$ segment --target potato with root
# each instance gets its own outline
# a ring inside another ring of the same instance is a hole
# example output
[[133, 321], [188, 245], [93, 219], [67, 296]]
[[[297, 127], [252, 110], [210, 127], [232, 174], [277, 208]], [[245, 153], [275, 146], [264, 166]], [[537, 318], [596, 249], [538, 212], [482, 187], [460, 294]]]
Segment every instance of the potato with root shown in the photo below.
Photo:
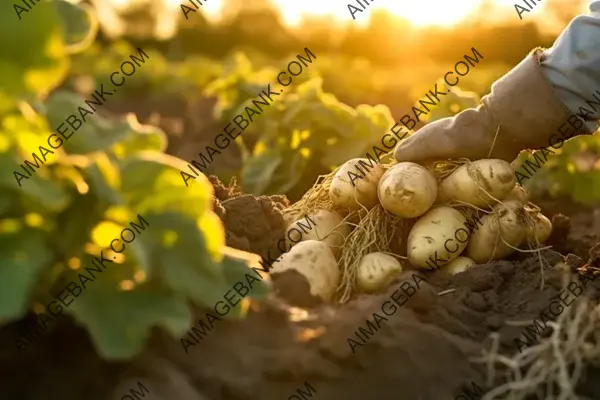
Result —
[[429, 269], [438, 268], [459, 256], [465, 248], [469, 240], [470, 232], [466, 227], [466, 218], [459, 210], [446, 206], [440, 206], [432, 209], [418, 219], [408, 235], [407, 246], [407, 252], [409, 263], [415, 267]]
[[394, 257], [384, 253], [378, 252], [372, 252], [364, 256], [361, 260], [358, 269], [358, 273], [357, 280], [359, 289], [364, 292], [371, 293], [376, 291], [386, 286], [394, 276], [402, 273], [402, 267], [399, 261]]
[[440, 183], [439, 191], [440, 195], [439, 202], [444, 203], [451, 201], [457, 201], [470, 204], [477, 207], [485, 207], [497, 203], [493, 198], [500, 200], [505, 199], [511, 192], [515, 186], [516, 182], [515, 173], [509, 162], [497, 159], [482, 159], [465, 164], [461, 166], [454, 171]]
[[386, 210], [395, 215], [402, 218], [414, 218], [423, 215], [432, 205], [436, 199], [438, 192], [437, 182], [434, 175], [423, 166], [410, 162], [402, 162], [394, 165], [385, 172], [379, 182], [378, 189], [378, 196], [382, 205]]
[[552, 231], [552, 224], [550, 220], [544, 215], [540, 212], [529, 213], [531, 221], [528, 225], [527, 230], [527, 242], [533, 245], [542, 244], [546, 242], [550, 236]]
[[499, 260], [513, 253], [518, 246], [525, 240], [527, 229], [527, 217], [524, 205], [515, 200], [497, 204], [493, 207], [491, 213], [481, 218], [481, 226], [472, 235], [467, 246], [466, 255], [477, 263], [484, 263], [494, 260]]
[[[290, 225], [286, 231], [286, 240], [288, 248], [296, 245], [300, 242], [310, 240], [315, 240], [323, 242], [330, 246], [334, 254], [337, 255], [342, 244], [350, 232], [350, 226], [345, 222], [343, 222], [343, 217], [334, 211], [324, 210], [317, 210], [305, 219], [300, 219]], [[308, 218], [312, 223], [305, 224]]]
[[512, 200], [520, 202], [522, 204], [527, 205], [529, 202], [529, 195], [526, 189], [520, 185], [518, 183], [509, 194], [506, 198], [502, 199], [505, 201], [512, 201]]
[[270, 273], [275, 282], [277, 278], [277, 275], [289, 270], [295, 270], [307, 280], [310, 288], [310, 295], [318, 297], [324, 301], [329, 301], [333, 296], [337, 288], [339, 280], [339, 269], [335, 257], [327, 244], [323, 242], [314, 240], [307, 240], [297, 244], [288, 252], [279, 257], [277, 261], [274, 263]]
[[460, 256], [443, 266], [441, 270], [453, 275], [457, 274], [466, 270], [472, 267], [475, 263], [471, 258]]
[[[348, 161], [340, 167], [333, 177], [329, 190], [330, 197], [334, 205], [338, 207], [345, 208], [360, 209], [362, 205], [369, 210], [378, 203], [377, 190], [378, 183], [384, 172], [384, 168], [379, 164], [365, 158], [356, 158]], [[353, 180], [350, 176], [350, 172], [357, 175]]]

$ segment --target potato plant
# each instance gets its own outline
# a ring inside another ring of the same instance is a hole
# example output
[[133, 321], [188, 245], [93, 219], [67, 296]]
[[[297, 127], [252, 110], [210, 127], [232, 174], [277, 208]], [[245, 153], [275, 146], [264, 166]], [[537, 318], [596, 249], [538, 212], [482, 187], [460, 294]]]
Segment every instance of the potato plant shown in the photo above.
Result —
[[[245, 191], [256, 195], [282, 193], [301, 195], [317, 176], [328, 172], [352, 157], [364, 157], [367, 151], [373, 154], [372, 145], [381, 146], [381, 137], [395, 124], [388, 107], [381, 105], [376, 106], [362, 105], [353, 108], [341, 102], [333, 95], [323, 91], [321, 78], [310, 78], [310, 68], [294, 79], [284, 94], [265, 110], [264, 115], [258, 116], [236, 140], [242, 152], [243, 168], [236, 175], [240, 177]], [[224, 123], [240, 112], [248, 99], [252, 99], [270, 83], [276, 82], [278, 70], [273, 68], [254, 70], [249, 60], [241, 54], [236, 54], [226, 67], [225, 77], [217, 80], [207, 87], [206, 94], [217, 97], [218, 101], [214, 115]], [[318, 54], [313, 63], [319, 63]]]
[[[189, 328], [192, 320], [189, 302], [211, 307], [247, 268], [245, 260], [223, 256], [224, 234], [220, 220], [212, 210], [212, 187], [205, 176], [189, 188], [182, 185], [179, 172], [185, 161], [163, 154], [166, 144], [165, 135], [156, 128], [139, 125], [135, 119], [111, 120], [96, 113], [80, 129], [19, 187], [12, 173], [42, 145], [57, 126], [83, 102], [77, 95], [67, 92], [48, 93], [63, 81], [68, 71], [69, 55], [77, 45], [65, 37], [68, 31], [63, 28], [78, 13], [70, 13], [70, 20], [61, 20], [57, 2], [40, 2], [25, 21], [18, 21], [10, 12], [0, 15], [0, 119], [2, 123], [0, 137], [0, 162], [3, 172], [0, 179], [0, 320], [4, 323], [22, 318], [29, 312], [40, 313], [51, 298], [101, 251], [110, 252], [109, 241], [139, 213], [149, 222], [146, 231], [120, 255], [117, 268], [106, 269], [65, 312], [86, 328], [100, 355], [110, 359], [132, 357], [143, 348], [153, 327], [160, 326], [177, 338]], [[28, 37], [28, 43], [25, 47], [14, 37]], [[251, 295], [262, 295], [264, 287]], [[234, 315], [242, 314], [240, 307]]]

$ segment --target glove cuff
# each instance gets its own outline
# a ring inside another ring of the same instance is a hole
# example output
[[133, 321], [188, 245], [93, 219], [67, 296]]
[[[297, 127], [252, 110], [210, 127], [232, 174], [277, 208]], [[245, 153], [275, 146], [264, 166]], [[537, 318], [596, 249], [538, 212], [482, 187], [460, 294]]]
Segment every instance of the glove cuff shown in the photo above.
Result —
[[543, 73], [540, 64], [544, 58], [543, 49], [536, 48], [507, 74], [494, 83], [490, 94], [482, 98], [483, 107], [492, 115], [494, 122], [500, 125], [499, 139], [503, 142], [512, 142], [521, 148], [539, 148], [548, 145], [549, 138], [560, 130], [570, 137], [583, 134], [591, 134], [581, 118], [576, 117], [564, 104], [559, 98]]

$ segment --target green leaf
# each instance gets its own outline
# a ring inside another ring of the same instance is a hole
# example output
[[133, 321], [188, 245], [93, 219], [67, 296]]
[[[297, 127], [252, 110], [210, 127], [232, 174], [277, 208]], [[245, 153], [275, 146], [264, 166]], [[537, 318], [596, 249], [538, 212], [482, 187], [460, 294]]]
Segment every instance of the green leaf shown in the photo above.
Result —
[[[0, 169], [7, 172], [0, 175], [0, 187], [8, 188], [16, 192], [41, 206], [45, 209], [55, 211], [60, 211], [66, 208], [70, 202], [70, 197], [60, 181], [49, 178], [42, 177], [40, 171], [38, 171], [30, 177], [19, 167], [18, 158], [12, 151], [7, 153], [0, 153]], [[17, 183], [17, 179], [15, 179], [14, 171], [21, 172], [26, 178], [20, 180], [21, 188]]]
[[180, 171], [185, 168], [186, 163], [179, 159], [164, 154], [150, 153], [143, 153], [127, 159], [122, 168], [121, 178], [122, 186], [122, 195], [129, 207], [142, 214], [154, 212], [158, 213], [170, 211], [176, 211], [196, 219], [201, 217], [212, 205], [212, 187], [204, 175], [198, 176], [195, 181], [191, 181], [188, 188], [183, 181]]
[[132, 357], [143, 349], [150, 334], [152, 326], [161, 326], [168, 330], [173, 337], [181, 337], [190, 326], [192, 316], [184, 296], [167, 292], [142, 288], [127, 292], [105, 290], [104, 286], [94, 286], [95, 282], [89, 286], [84, 293], [77, 298], [69, 308], [68, 312], [74, 315], [87, 329], [101, 357], [108, 359], [126, 359]]
[[[106, 150], [116, 143], [127, 138], [131, 134], [130, 125], [124, 121], [109, 121], [97, 113], [91, 114], [86, 114], [82, 117], [78, 107], [91, 111], [90, 107], [86, 105], [84, 99], [74, 93], [63, 91], [56, 91], [48, 100], [46, 104], [46, 113], [48, 120], [50, 126], [58, 127], [63, 123], [63, 128], [67, 130], [66, 136], [73, 134], [68, 138], [63, 145], [64, 150], [70, 154], [86, 154]], [[70, 115], [74, 115], [78, 119], [83, 121], [76, 131], [65, 121]]]
[[242, 183], [244, 192], [256, 195], [260, 195], [264, 194], [276, 171], [283, 162], [283, 158], [279, 150], [271, 149], [272, 150], [267, 150], [255, 156], [251, 156], [243, 167], [241, 174]]
[[55, 2], [45, 1], [37, 3], [31, 10], [21, 5], [23, 10], [18, 16], [12, 3], [5, 3], [3, 10], [0, 14], [0, 76], [0, 112], [16, 105], [16, 99], [25, 97], [29, 99], [40, 94], [44, 94], [59, 83], [66, 75], [69, 61], [65, 54], [58, 19], [58, 15]]
[[60, 0], [56, 2], [58, 13], [60, 16], [59, 20], [62, 30], [64, 39], [69, 48], [70, 53], [83, 50], [91, 44], [96, 35], [98, 28], [98, 21], [93, 9], [85, 3], [78, 4]]
[[[245, 275], [247, 274], [260, 279], [257, 275], [251, 268], [252, 267], [264, 268], [257, 263], [253, 263], [250, 259], [240, 257], [233, 254], [225, 254], [221, 264], [224, 271], [227, 282], [234, 284], [237, 282], [247, 282]], [[252, 290], [248, 293], [247, 297], [255, 299], [261, 299], [266, 297], [270, 290], [269, 285], [262, 281], [258, 282], [253, 281]]]
[[92, 192], [86, 193], [88, 194], [75, 196], [71, 205], [68, 209], [57, 215], [56, 220], [57, 224], [60, 228], [60, 240], [55, 241], [61, 252], [67, 259], [73, 257], [80, 257], [84, 254], [83, 247], [89, 240], [89, 234], [94, 227], [102, 220], [104, 210], [98, 197]]
[[178, 293], [182, 293], [199, 304], [212, 307], [222, 296], [229, 289], [222, 270], [208, 252], [205, 233], [199, 229], [196, 222], [183, 215], [175, 213], [164, 213], [160, 214], [143, 214], [149, 224], [148, 231], [139, 237], [140, 249], [144, 253], [161, 280], [167, 286]]
[[153, 126], [143, 126], [135, 121], [128, 120], [132, 134], [128, 136], [122, 141], [116, 144], [114, 151], [120, 157], [126, 157], [131, 156], [142, 151], [150, 151], [165, 152], [167, 145], [167, 139], [165, 133], [160, 129]]
[[53, 251], [48, 245], [43, 231], [29, 228], [25, 228], [13, 233], [0, 233], [0, 240], [3, 244], [0, 248], [0, 318], [15, 318], [24, 315], [29, 304], [31, 291], [44, 268], [48, 268], [54, 257]]

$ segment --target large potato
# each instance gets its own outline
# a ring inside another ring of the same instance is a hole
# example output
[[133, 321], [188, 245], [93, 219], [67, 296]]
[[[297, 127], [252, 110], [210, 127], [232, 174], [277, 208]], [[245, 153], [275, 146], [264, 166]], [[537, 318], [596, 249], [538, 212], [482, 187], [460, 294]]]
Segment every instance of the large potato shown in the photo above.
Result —
[[410, 162], [402, 162], [393, 166], [385, 172], [379, 182], [378, 189], [378, 195], [381, 203], [386, 210], [402, 218], [414, 218], [424, 214], [432, 205], [436, 199], [438, 190], [436, 179], [430, 171], [420, 165]]
[[289, 270], [295, 270], [307, 279], [310, 288], [310, 294], [318, 297], [325, 301], [330, 301], [337, 288], [340, 274], [336, 260], [328, 245], [323, 242], [312, 240], [308, 240], [299, 243], [288, 252], [279, 257], [277, 262], [273, 262], [273, 267], [270, 272], [275, 280], [276, 275]]
[[[330, 186], [329, 193], [333, 204], [339, 207], [357, 209], [361, 208], [361, 205], [369, 209], [378, 203], [377, 190], [378, 183], [384, 172], [383, 168], [379, 163], [374, 163], [368, 159], [364, 158], [356, 158], [348, 161], [341, 166], [334, 176]], [[349, 171], [357, 175], [352, 177], [349, 173]]]
[[364, 256], [360, 262], [358, 272], [357, 280], [360, 290], [364, 292], [371, 293], [383, 288], [394, 276], [400, 274], [402, 271], [402, 267], [399, 261], [392, 256], [379, 252], [373, 252]]
[[[502, 204], [498, 204], [493, 207], [493, 212], [481, 218], [481, 226], [471, 237], [467, 246], [466, 255], [477, 263], [484, 263], [494, 260], [502, 259], [515, 251], [512, 247], [517, 247], [525, 240], [527, 224], [526, 219], [526, 213], [523, 204], [517, 201], [509, 201]], [[505, 244], [503, 240], [510, 245]]]
[[407, 242], [407, 253], [409, 262], [415, 267], [429, 269], [435, 268], [436, 269], [459, 256], [466, 246], [469, 240], [470, 232], [465, 225], [466, 219], [462, 213], [450, 207], [444, 206], [434, 208], [418, 219], [409, 234]]
[[533, 244], [542, 244], [546, 242], [550, 236], [552, 231], [552, 223], [544, 214], [537, 212], [536, 213], [530, 214], [535, 224], [527, 226], [527, 242]]
[[461, 166], [440, 183], [439, 191], [440, 197], [439, 201], [445, 203], [453, 200], [460, 201], [479, 207], [485, 207], [496, 203], [487, 193], [499, 200], [505, 199], [511, 192], [515, 186], [516, 182], [515, 173], [509, 162], [497, 159], [484, 159], [475, 161]]
[[326, 210], [318, 210], [307, 217], [313, 222], [311, 222], [304, 218], [296, 221], [287, 228], [286, 233], [286, 241], [289, 248], [300, 242], [308, 240], [315, 240], [322, 241], [331, 247], [334, 254], [338, 254], [341, 245], [343, 244], [346, 237], [350, 232], [350, 228], [348, 224], [344, 222], [342, 224], [343, 218], [337, 212]]
[[520, 185], [517, 184], [509, 194], [509, 195], [502, 200], [507, 201], [513, 201], [511, 200], [517, 201], [525, 205], [529, 203], [529, 197], [528, 193], [526, 189]]

